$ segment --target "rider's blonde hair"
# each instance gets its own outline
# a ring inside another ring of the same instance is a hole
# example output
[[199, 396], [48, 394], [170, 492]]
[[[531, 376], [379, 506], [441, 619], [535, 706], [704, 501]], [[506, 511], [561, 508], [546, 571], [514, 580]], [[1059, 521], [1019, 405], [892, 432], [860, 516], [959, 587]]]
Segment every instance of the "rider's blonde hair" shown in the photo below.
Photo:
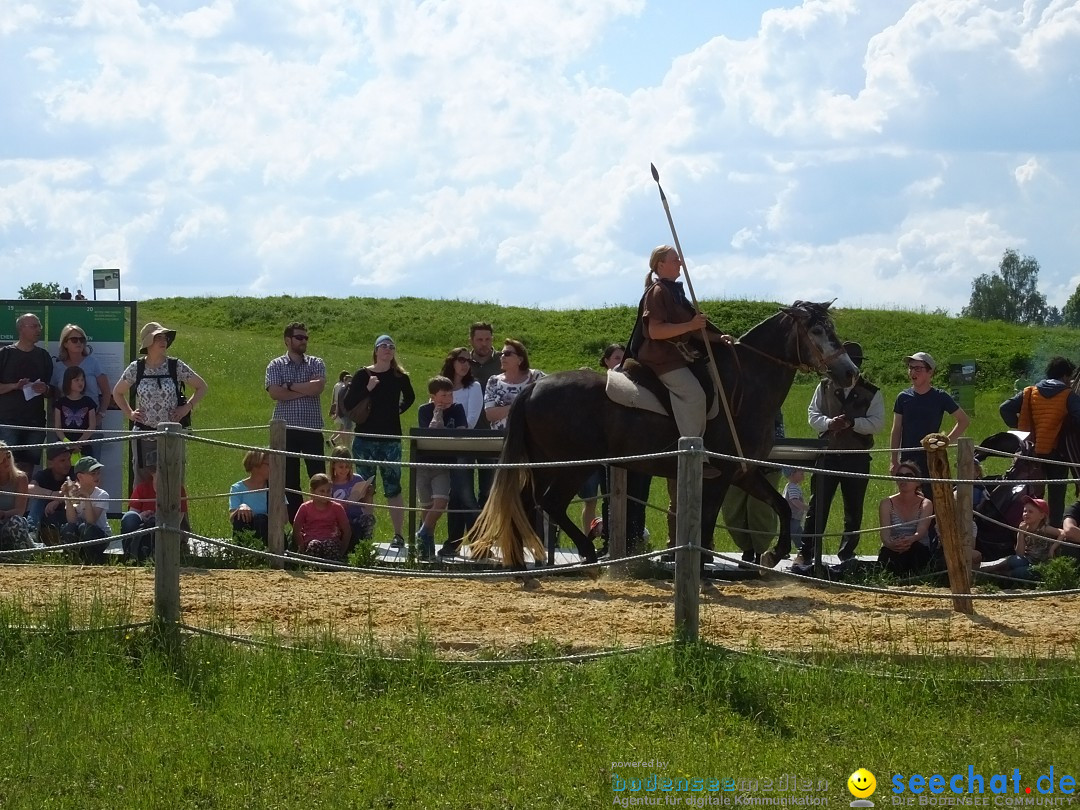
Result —
[[649, 271], [646, 276], [644, 285], [647, 289], [653, 282], [653, 277], [657, 272], [658, 265], [669, 253], [673, 252], [677, 253], [676, 247], [664, 244], [654, 248], [650, 256], [649, 263]]

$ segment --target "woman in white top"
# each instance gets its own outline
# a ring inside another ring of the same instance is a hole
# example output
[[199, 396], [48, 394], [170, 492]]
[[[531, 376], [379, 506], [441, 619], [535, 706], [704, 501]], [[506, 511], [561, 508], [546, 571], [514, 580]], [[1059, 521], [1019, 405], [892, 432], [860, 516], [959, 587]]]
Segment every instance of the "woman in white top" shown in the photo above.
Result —
[[[438, 552], [440, 557], [453, 557], [459, 548], [461, 539], [472, 526], [479, 512], [479, 506], [475, 492], [473, 470], [464, 468], [451, 469], [451, 496], [448, 507], [447, 522], [447, 540]], [[483, 407], [483, 393], [479, 383], [473, 378], [470, 349], [459, 347], [450, 351], [444, 361], [440, 374], [453, 383], [453, 399], [456, 404], [461, 404], [466, 413], [468, 429], [475, 428]], [[456, 463], [466, 464], [475, 463], [478, 459], [469, 453], [454, 458]]]
[[528, 354], [524, 344], [515, 339], [507, 338], [500, 354], [502, 373], [493, 376], [488, 380], [484, 398], [485, 415], [494, 430], [505, 430], [508, 415], [513, 402], [525, 387], [545, 376], [542, 371], [530, 368]]

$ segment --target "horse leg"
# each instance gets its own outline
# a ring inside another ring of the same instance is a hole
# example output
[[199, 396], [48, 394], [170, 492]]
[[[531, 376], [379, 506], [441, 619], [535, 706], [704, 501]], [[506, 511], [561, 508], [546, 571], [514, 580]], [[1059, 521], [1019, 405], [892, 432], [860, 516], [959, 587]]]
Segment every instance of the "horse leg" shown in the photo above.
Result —
[[[561, 471], [558, 476], [552, 476], [547, 489], [539, 498], [539, 505], [573, 541], [581, 558], [589, 564], [597, 561], [595, 546], [567, 514], [567, 508], [580, 488], [586, 475], [568, 475]], [[588, 471], [586, 467], [575, 467], [574, 470]]]
[[775, 567], [779, 560], [787, 557], [791, 551], [790, 520], [790, 506], [782, 495], [768, 479], [760, 468], [755, 467], [734, 482], [749, 495], [771, 506], [779, 520], [779, 530], [778, 539], [775, 547], [764, 552], [761, 556], [761, 565], [767, 567]]

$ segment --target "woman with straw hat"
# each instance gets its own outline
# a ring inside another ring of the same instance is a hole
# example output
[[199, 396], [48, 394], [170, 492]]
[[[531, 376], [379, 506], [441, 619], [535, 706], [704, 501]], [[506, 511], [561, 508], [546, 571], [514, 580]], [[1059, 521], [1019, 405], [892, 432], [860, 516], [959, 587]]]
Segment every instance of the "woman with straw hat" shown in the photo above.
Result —
[[[140, 353], [147, 357], [133, 362], [127, 367], [113, 389], [113, 399], [133, 425], [135, 430], [154, 431], [161, 422], [175, 422], [190, 425], [190, 414], [207, 392], [207, 383], [183, 361], [169, 356], [168, 351], [176, 336], [176, 331], [167, 328], [156, 322], [149, 322], [140, 331]], [[156, 465], [156, 442], [140, 440], [137, 444], [139, 469]], [[130, 406], [127, 395], [134, 387], [135, 409]], [[190, 396], [184, 396], [187, 385], [192, 389]]]

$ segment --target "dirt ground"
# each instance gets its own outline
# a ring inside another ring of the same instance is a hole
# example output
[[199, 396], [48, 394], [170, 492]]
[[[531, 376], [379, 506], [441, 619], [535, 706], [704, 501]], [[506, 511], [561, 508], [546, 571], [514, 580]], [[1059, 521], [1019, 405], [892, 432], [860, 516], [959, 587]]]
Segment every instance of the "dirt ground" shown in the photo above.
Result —
[[[427, 580], [331, 573], [184, 569], [181, 578], [182, 619], [186, 624], [245, 635], [262, 635], [272, 626], [279, 633], [299, 635], [328, 628], [344, 639], [364, 638], [369, 631], [384, 644], [410, 641], [421, 633], [448, 655], [465, 655], [479, 648], [511, 649], [535, 640], [551, 640], [571, 651], [587, 651], [669, 640], [673, 629], [673, 582], [593, 580], [563, 578], [545, 579], [540, 590], [528, 591], [508, 580]], [[701, 598], [701, 634], [704, 639], [735, 648], [755, 647], [779, 651], [805, 651], [829, 648], [849, 651], [981, 655], [1074, 656], [1080, 631], [1080, 604], [1076, 597], [997, 601], [976, 600], [973, 617], [953, 612], [951, 601], [814, 588], [774, 578], [747, 582], [721, 583]], [[79, 606], [99, 597], [129, 603], [134, 620], [149, 618], [153, 603], [153, 572], [143, 569], [0, 565], [0, 599], [32, 607], [53, 603], [65, 593]]]

